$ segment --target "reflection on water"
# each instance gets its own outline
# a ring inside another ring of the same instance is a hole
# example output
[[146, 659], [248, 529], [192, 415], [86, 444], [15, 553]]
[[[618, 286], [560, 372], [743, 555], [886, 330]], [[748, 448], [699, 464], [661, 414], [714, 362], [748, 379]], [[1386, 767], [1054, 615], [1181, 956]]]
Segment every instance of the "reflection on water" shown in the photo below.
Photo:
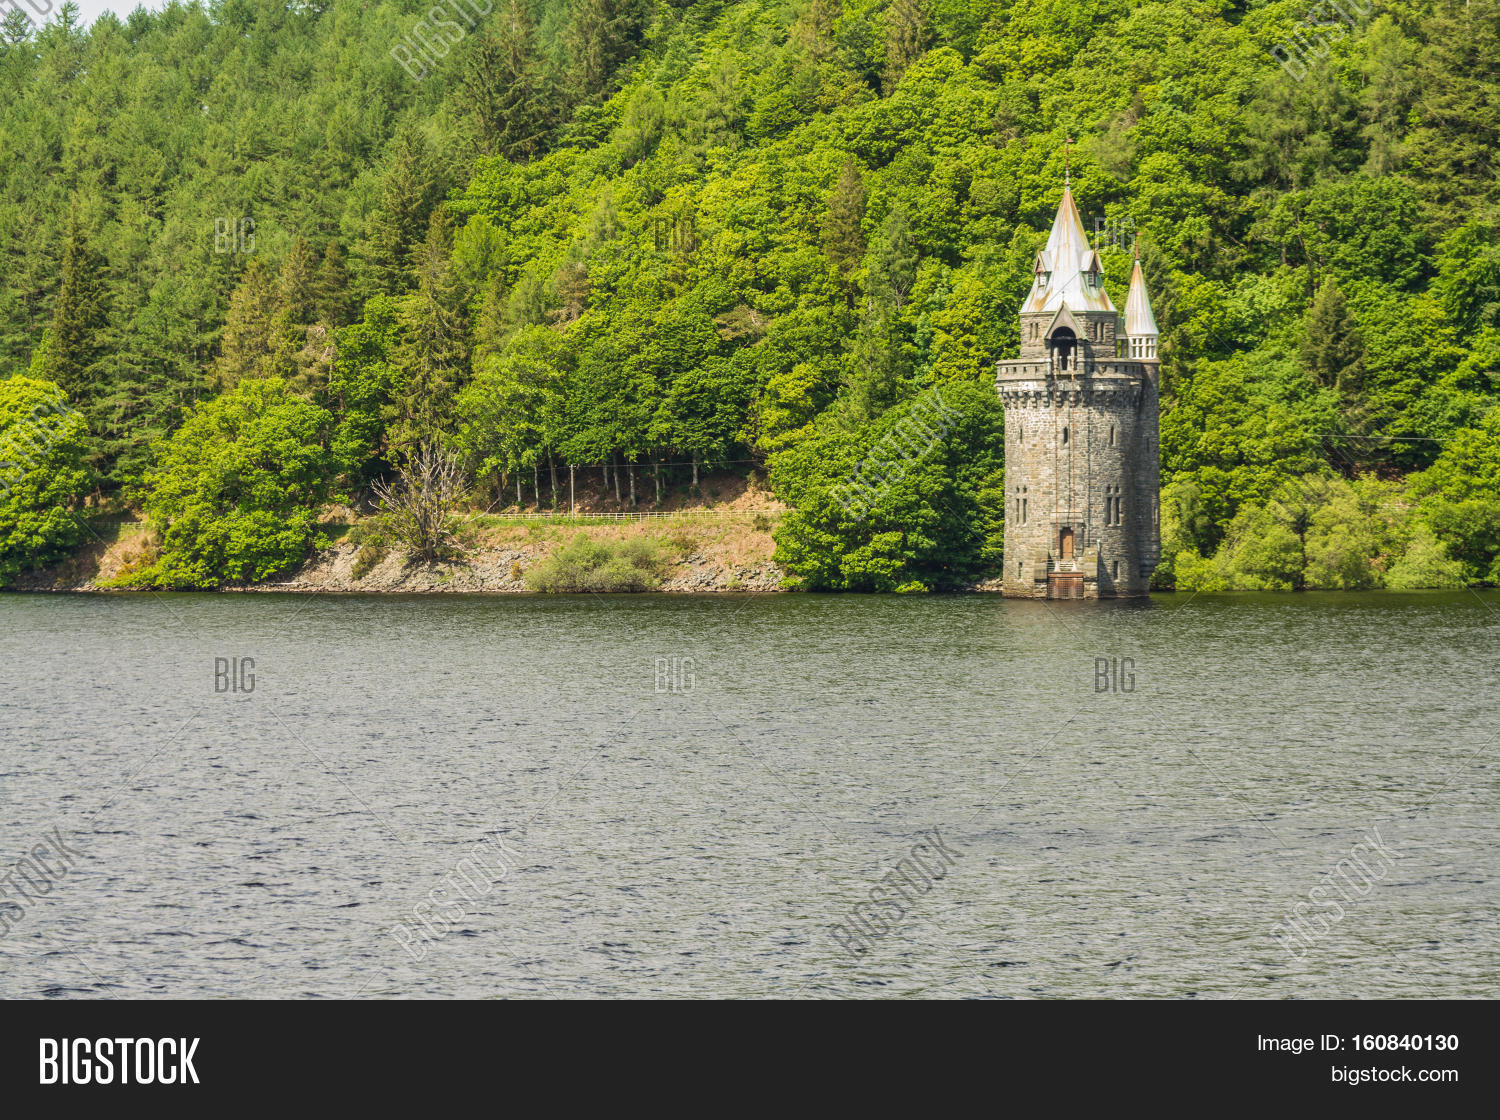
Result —
[[[1017, 603], [993, 597], [326, 597], [266, 596], [1, 597], [0, 873], [57, 830], [81, 855], [0, 914], [0, 995], [9, 996], [1103, 996], [1407, 996], [1494, 994], [1496, 970], [1496, 654], [1500, 649], [1500, 594], [1164, 596], [1150, 603]], [[1372, 829], [1394, 858], [1354, 893], [1332, 874]], [[1328, 883], [1347, 895], [1334, 914]]]

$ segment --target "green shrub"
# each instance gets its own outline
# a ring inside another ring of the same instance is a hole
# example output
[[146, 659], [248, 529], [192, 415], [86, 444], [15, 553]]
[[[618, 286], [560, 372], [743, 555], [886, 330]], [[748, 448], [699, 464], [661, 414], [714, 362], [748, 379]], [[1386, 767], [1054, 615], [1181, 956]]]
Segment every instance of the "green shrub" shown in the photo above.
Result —
[[1322, 503], [1312, 512], [1306, 535], [1305, 587], [1334, 590], [1366, 590], [1381, 587], [1390, 558], [1401, 550], [1401, 521], [1405, 514], [1395, 508], [1398, 486], [1367, 475], [1353, 481], [1340, 481], [1323, 495]]
[[1285, 591], [1299, 587], [1302, 578], [1304, 563], [1302, 543], [1295, 531], [1278, 515], [1279, 511], [1265, 506], [1244, 505], [1228, 525], [1223, 542], [1211, 565], [1217, 574], [1212, 576], [1195, 568], [1190, 559], [1185, 574], [1196, 590], [1209, 590], [1207, 584], [1217, 582], [1227, 589]]
[[317, 511], [326, 499], [336, 463], [326, 444], [333, 421], [328, 411], [290, 393], [280, 378], [246, 379], [224, 396], [201, 403], [172, 437], [157, 446], [157, 461], [144, 482], [140, 502], [163, 543], [155, 564], [111, 582], [114, 587], [214, 588], [225, 582], [251, 582], [265, 579], [302, 562], [318, 534]]
[[382, 548], [389, 543], [385, 529], [378, 518], [370, 518], [353, 524], [344, 535], [343, 541], [352, 545], [361, 545], [371, 544]]
[[0, 587], [6, 584], [21, 570], [39, 568], [57, 559], [83, 541], [87, 531], [75, 511], [91, 486], [91, 475], [84, 463], [86, 424], [82, 417], [67, 406], [57, 385], [19, 375], [0, 380]]
[[1449, 556], [1447, 548], [1428, 525], [1418, 525], [1403, 554], [1386, 574], [1385, 585], [1390, 590], [1405, 590], [1435, 588], [1460, 588], [1465, 585], [1464, 564]]
[[1457, 432], [1429, 470], [1411, 478], [1412, 491], [1421, 498], [1422, 515], [1451, 558], [1463, 564], [1466, 582], [1500, 582], [1500, 407], [1492, 409], [1476, 427]]
[[384, 552], [379, 546], [371, 543], [366, 543], [360, 547], [351, 570], [351, 577], [356, 581], [363, 579], [382, 559]]
[[1211, 558], [1204, 558], [1195, 551], [1186, 549], [1178, 552], [1172, 559], [1175, 576], [1175, 589], [1181, 592], [1222, 591], [1227, 589], [1227, 582]]
[[525, 573], [525, 584], [530, 591], [558, 593], [597, 592], [640, 592], [656, 590], [669, 562], [661, 543], [653, 539], [634, 538], [618, 542], [594, 541], [580, 534]]
[[852, 431], [839, 426], [831, 415], [815, 424], [813, 435], [772, 457], [770, 469], [777, 496], [792, 506], [775, 527], [776, 560], [788, 573], [793, 587], [809, 590], [904, 592], [961, 586], [998, 570], [1003, 532], [1003, 499], [1000, 452], [1003, 447], [1003, 409], [991, 386], [968, 383], [953, 383], [888, 409], [870, 425]]

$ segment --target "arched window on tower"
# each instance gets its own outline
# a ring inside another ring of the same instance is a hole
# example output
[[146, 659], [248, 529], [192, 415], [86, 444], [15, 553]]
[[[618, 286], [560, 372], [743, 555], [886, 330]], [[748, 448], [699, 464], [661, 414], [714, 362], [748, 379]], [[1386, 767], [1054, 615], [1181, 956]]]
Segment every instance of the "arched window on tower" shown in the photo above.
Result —
[[1063, 446], [1067, 446], [1069, 441], [1069, 430], [1067, 426], [1063, 426], [1061, 433], [1061, 442]]
[[1051, 346], [1056, 357], [1058, 370], [1068, 370], [1070, 366], [1070, 360], [1077, 343], [1077, 337], [1071, 329], [1066, 327], [1059, 327], [1050, 338]]

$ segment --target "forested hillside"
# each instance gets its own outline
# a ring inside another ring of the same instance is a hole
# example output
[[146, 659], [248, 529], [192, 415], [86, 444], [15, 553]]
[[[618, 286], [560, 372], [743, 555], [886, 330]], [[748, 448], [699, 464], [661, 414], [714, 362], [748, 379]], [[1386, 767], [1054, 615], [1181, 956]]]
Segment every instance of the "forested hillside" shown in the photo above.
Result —
[[[89, 510], [126, 503], [150, 515], [161, 544], [135, 585], [202, 586], [273, 575], [306, 556], [326, 502], [363, 499], [426, 448], [453, 456], [479, 502], [565, 503], [569, 468], [586, 468], [643, 509], [712, 468], [763, 472], [790, 509], [777, 531], [778, 557], [800, 587], [879, 590], [937, 588], [980, 579], [999, 562], [1003, 419], [992, 386], [994, 360], [1016, 353], [1016, 311], [1060, 194], [1068, 138], [1074, 193], [1100, 249], [1117, 307], [1138, 244], [1163, 334], [1163, 582], [1181, 587], [1448, 587], [1500, 578], [1500, 195], [1492, 163], [1500, 133], [1500, 0], [1397, 1], [1346, 23], [1297, 0], [1244, 4], [1189, 0], [544, 0], [452, 0], [448, 29], [422, 3], [225, 1], [79, 25], [70, 5], [39, 31], [10, 9], [0, 38], [0, 459], [9, 463], [0, 510], [0, 581], [80, 543]], [[934, 387], [961, 418], [858, 518], [832, 496], [870, 450]]]

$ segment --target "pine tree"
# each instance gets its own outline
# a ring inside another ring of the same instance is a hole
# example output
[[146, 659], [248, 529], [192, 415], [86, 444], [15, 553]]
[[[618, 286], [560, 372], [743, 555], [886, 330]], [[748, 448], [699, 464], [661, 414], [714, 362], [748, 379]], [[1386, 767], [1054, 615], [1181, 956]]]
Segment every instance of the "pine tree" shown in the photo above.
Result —
[[911, 362], [894, 335], [895, 315], [894, 310], [878, 308], [862, 320], [854, 341], [854, 364], [848, 381], [845, 405], [848, 419], [858, 426], [863, 426], [876, 418], [900, 398], [903, 386], [911, 371]]
[[277, 285], [263, 259], [252, 257], [239, 284], [231, 296], [218, 356], [211, 377], [213, 384], [220, 389], [231, 388], [243, 379], [264, 376], [269, 372], [275, 348], [275, 330], [278, 307]]
[[1345, 298], [1337, 282], [1330, 277], [1319, 289], [1304, 319], [1300, 349], [1300, 356], [1304, 366], [1321, 384], [1334, 388], [1346, 398], [1358, 393], [1361, 386], [1363, 354], [1363, 340], [1350, 312]]
[[581, 261], [575, 260], [564, 263], [554, 275], [551, 287], [556, 307], [547, 313], [548, 321], [563, 330], [578, 319], [587, 308], [590, 295], [590, 281], [587, 265]]
[[503, 349], [512, 326], [508, 312], [509, 293], [503, 275], [497, 271], [485, 283], [479, 299], [479, 306], [474, 325], [475, 357], [497, 353]]
[[[283, 262], [277, 292], [277, 307], [273, 322], [273, 353], [269, 372], [285, 379], [293, 390], [305, 393], [318, 387], [326, 377], [321, 360], [321, 347], [309, 345], [310, 328], [318, 316], [318, 279], [311, 250], [304, 238], [298, 236]], [[319, 330], [319, 338], [323, 337], [327, 331]]]
[[543, 152], [556, 123], [557, 91], [537, 46], [535, 26], [525, 0], [511, 0], [507, 9], [498, 16], [499, 29], [477, 36], [460, 77], [460, 85], [473, 120], [482, 152], [525, 163]]
[[843, 10], [842, 0], [814, 0], [793, 27], [791, 36], [809, 58], [816, 62], [826, 60], [834, 50], [834, 30]]
[[341, 327], [352, 321], [353, 298], [350, 289], [350, 278], [343, 250], [338, 240], [331, 240], [326, 247], [318, 272], [316, 287], [317, 317], [333, 327]]
[[866, 202], [866, 194], [860, 170], [853, 160], [845, 163], [839, 178], [828, 199], [827, 209], [822, 227], [822, 245], [824, 252], [842, 279], [847, 282], [862, 260], [866, 249], [862, 226]]
[[102, 262], [89, 246], [83, 234], [76, 208], [70, 214], [67, 239], [61, 266], [61, 282], [53, 307], [49, 335], [48, 374], [73, 401], [86, 407], [104, 395], [106, 388], [99, 381], [104, 332], [107, 326], [104, 289], [101, 276]]
[[1362, 136], [1369, 148], [1364, 170], [1371, 175], [1387, 175], [1399, 170], [1401, 160], [1402, 140], [1419, 78], [1414, 64], [1417, 44], [1406, 36], [1394, 22], [1379, 21], [1370, 27], [1360, 69], [1363, 83], [1359, 96], [1363, 125]]
[[317, 319], [317, 284], [312, 251], [304, 238], [298, 236], [283, 262], [279, 283], [279, 304], [286, 322], [302, 325], [310, 324]]
[[574, 86], [583, 100], [593, 100], [603, 93], [615, 71], [639, 41], [644, 29], [647, 10], [641, 0], [574, 0], [569, 24], [564, 34], [564, 43], [569, 56]]
[[889, 95], [895, 88], [910, 65], [919, 59], [926, 50], [929, 39], [929, 29], [926, 15], [919, 0], [893, 0], [885, 13], [886, 31], [886, 64], [883, 80], [885, 93]]
[[869, 289], [872, 305], [885, 311], [898, 309], [903, 305], [915, 280], [919, 257], [909, 220], [904, 210], [898, 206], [890, 211], [882, 223], [871, 251]]
[[97, 461], [111, 486], [124, 487], [140, 481], [153, 463], [153, 445], [170, 435], [204, 390], [204, 372], [199, 356], [206, 348], [195, 321], [201, 293], [198, 276], [163, 277], [154, 287], [146, 304], [133, 315], [130, 325], [111, 357], [110, 393], [99, 405], [90, 426], [102, 443]]
[[416, 290], [403, 305], [404, 341], [400, 357], [407, 378], [398, 408], [399, 416], [392, 428], [391, 439], [393, 450], [414, 447], [439, 435], [451, 417], [453, 398], [467, 379], [472, 350], [465, 310], [467, 294], [452, 265], [452, 233], [446, 208], [440, 206], [431, 213], [427, 238], [415, 257]]
[[32, 23], [25, 13], [18, 7], [9, 7], [0, 23], [0, 41], [8, 48], [17, 46], [27, 41], [32, 32]]
[[471, 37], [459, 75], [459, 101], [465, 106], [472, 120], [480, 152], [486, 155], [495, 155], [499, 147], [498, 138], [505, 124], [502, 106], [506, 76], [502, 67], [503, 50], [499, 37], [488, 26], [483, 33]]
[[1422, 123], [1411, 133], [1406, 153], [1408, 170], [1421, 186], [1434, 213], [1446, 221], [1459, 220], [1474, 211], [1476, 198], [1488, 199], [1493, 205], [1500, 197], [1494, 166], [1495, 152], [1500, 149], [1500, 5], [1494, 0], [1440, 0], [1437, 13], [1425, 28], [1428, 45], [1420, 62], [1415, 110]]
[[916, 277], [919, 255], [906, 212], [897, 205], [884, 218], [869, 254], [868, 303], [854, 342], [854, 367], [848, 383], [847, 406], [850, 419], [857, 424], [867, 423], [897, 401], [912, 372], [911, 359], [898, 336], [899, 311], [905, 303]]
[[408, 125], [398, 136], [393, 157], [382, 184], [380, 207], [371, 218], [366, 260], [370, 285], [379, 294], [400, 294], [410, 289], [412, 278], [412, 251], [420, 242], [434, 208], [441, 197], [441, 185], [424, 135], [416, 127]]

